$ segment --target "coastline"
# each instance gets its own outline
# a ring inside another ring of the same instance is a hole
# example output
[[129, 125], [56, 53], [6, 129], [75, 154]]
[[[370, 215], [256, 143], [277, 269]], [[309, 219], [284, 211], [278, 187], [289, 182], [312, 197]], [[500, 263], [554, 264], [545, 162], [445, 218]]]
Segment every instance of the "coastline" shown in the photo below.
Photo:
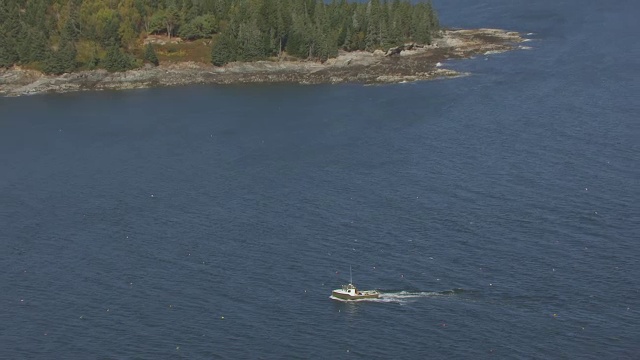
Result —
[[60, 75], [45, 75], [40, 72], [16, 67], [0, 71], [0, 96], [15, 96], [79, 91], [116, 90], [197, 84], [283, 83], [313, 84], [328, 83], [352, 83], [375, 84], [421, 81], [447, 77], [455, 77], [465, 75], [452, 70], [441, 68], [439, 63], [448, 59], [464, 59], [479, 55], [488, 55], [517, 49], [519, 44], [525, 40], [519, 33], [496, 29], [481, 29], [465, 30], [446, 30], [429, 47], [410, 44], [384, 52], [379, 49], [373, 53], [361, 51], [340, 53], [338, 57], [330, 59], [323, 63], [307, 61], [260, 61], [248, 63], [232, 63], [222, 67], [216, 67], [211, 64], [190, 62], [162, 64], [156, 67], [149, 66], [120, 73], [110, 73], [105, 70], [82, 71]]

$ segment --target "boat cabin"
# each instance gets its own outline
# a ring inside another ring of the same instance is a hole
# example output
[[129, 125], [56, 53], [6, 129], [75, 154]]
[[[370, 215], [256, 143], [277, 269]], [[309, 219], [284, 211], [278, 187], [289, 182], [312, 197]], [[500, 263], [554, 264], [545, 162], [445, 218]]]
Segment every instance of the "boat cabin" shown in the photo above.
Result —
[[360, 295], [360, 294], [357, 290], [357, 288], [351, 283], [347, 285], [342, 285], [342, 290], [346, 292], [351, 296]]

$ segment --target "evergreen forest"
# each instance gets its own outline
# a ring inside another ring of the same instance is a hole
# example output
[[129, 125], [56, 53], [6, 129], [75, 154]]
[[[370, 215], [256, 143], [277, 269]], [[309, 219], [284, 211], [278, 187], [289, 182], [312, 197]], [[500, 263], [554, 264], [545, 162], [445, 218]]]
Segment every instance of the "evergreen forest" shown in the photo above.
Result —
[[156, 51], [157, 45], [145, 44], [144, 39], [151, 35], [167, 38], [180, 38], [183, 44], [196, 43], [206, 47], [207, 60], [218, 66], [237, 61], [250, 61], [288, 57], [321, 61], [337, 56], [339, 49], [345, 51], [386, 49], [410, 41], [428, 45], [440, 29], [437, 15], [430, 2], [411, 3], [407, 0], [371, 0], [367, 2], [342, 0], [325, 1], [321, 0], [0, 0], [0, 68], [17, 65], [56, 74], [88, 69], [104, 68], [110, 71], [123, 71], [139, 67], [146, 63], [157, 65], [160, 61]]

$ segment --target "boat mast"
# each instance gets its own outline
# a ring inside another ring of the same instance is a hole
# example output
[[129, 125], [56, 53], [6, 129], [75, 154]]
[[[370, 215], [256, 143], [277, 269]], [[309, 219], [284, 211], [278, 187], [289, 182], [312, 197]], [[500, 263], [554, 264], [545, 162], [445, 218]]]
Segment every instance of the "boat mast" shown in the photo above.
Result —
[[351, 264], [350, 267], [350, 284], [352, 284], [353, 283], [352, 278], [352, 273]]

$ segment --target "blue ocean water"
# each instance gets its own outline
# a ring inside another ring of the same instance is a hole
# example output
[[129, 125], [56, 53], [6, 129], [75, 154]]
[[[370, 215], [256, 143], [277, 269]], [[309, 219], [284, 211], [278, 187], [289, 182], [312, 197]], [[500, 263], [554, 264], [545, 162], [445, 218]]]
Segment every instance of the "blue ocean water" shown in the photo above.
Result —
[[[0, 358], [68, 359], [249, 358], [581, 358], [640, 359], [640, 127], [640, 44], [637, 40], [640, 4], [631, 0], [606, 1], [435, 0], [443, 24], [453, 27], [498, 27], [530, 34], [529, 49], [445, 64], [473, 74], [465, 78], [389, 86], [318, 85], [197, 86], [115, 92], [80, 93], [0, 99]], [[351, 265], [355, 284], [384, 292], [379, 300], [346, 304], [329, 299], [330, 291], [348, 281]]]

